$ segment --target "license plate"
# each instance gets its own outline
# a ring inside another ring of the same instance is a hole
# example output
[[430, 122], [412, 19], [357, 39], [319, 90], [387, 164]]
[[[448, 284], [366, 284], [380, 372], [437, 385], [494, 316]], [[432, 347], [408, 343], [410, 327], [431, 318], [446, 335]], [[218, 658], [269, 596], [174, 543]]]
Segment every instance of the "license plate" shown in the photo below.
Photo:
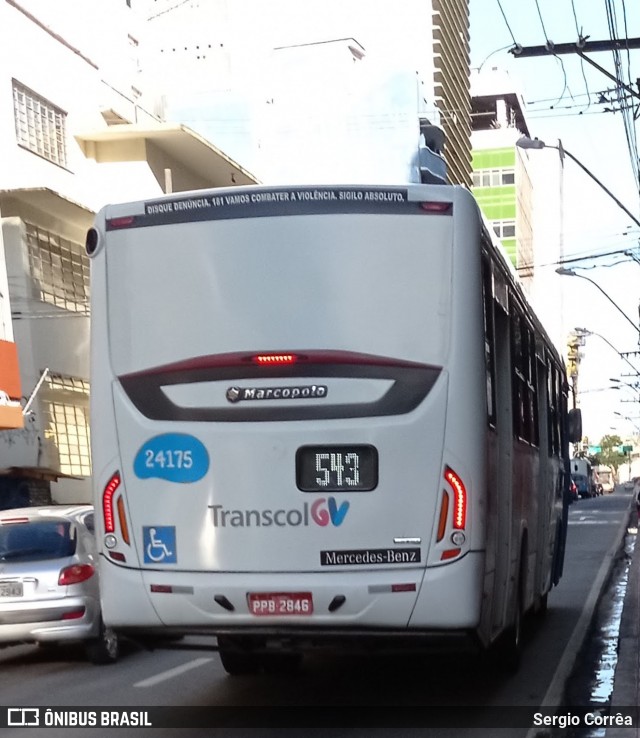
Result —
[[376, 448], [370, 445], [337, 445], [335, 446], [304, 446], [299, 448], [296, 455], [296, 479], [298, 488], [303, 491], [310, 492], [328, 491], [345, 492], [372, 491], [378, 485], [378, 454]]
[[280, 616], [311, 615], [313, 611], [313, 605], [312, 594], [309, 592], [297, 592], [293, 593], [248, 593], [248, 600], [249, 609], [252, 614], [258, 616]]
[[19, 597], [23, 596], [23, 584], [20, 582], [0, 582], [0, 597]]

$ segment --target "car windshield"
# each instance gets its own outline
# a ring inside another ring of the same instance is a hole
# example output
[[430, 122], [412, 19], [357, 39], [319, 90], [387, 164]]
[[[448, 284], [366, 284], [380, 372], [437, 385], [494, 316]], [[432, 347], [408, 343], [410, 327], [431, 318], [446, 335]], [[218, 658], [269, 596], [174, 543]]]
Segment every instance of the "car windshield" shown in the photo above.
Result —
[[49, 521], [37, 521], [26, 523], [16, 523], [0, 525], [0, 561], [24, 561], [45, 560], [69, 557], [74, 554], [76, 545], [75, 534], [70, 522], [55, 520]]

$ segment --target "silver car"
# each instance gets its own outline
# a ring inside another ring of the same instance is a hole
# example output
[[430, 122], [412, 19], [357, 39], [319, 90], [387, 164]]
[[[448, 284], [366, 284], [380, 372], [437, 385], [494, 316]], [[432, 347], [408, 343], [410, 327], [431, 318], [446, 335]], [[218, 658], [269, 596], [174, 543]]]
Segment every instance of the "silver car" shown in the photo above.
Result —
[[66, 641], [82, 641], [89, 659], [96, 664], [112, 663], [119, 657], [119, 644], [117, 635], [103, 623], [100, 609], [97, 554], [95, 543], [92, 505], [36, 507], [0, 511], [0, 645], [30, 642], [54, 644]]

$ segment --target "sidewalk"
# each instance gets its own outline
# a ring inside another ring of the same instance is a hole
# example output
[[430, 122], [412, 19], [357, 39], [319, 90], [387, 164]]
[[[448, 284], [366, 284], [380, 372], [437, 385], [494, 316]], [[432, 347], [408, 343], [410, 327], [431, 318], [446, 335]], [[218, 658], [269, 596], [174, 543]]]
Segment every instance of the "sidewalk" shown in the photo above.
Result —
[[[640, 543], [637, 538], [628, 575], [628, 581], [621, 618], [618, 648], [618, 662], [616, 667], [610, 713], [615, 713], [617, 708], [640, 706], [640, 690]], [[611, 727], [606, 730], [606, 738], [640, 738], [640, 722], [636, 728], [627, 728]]]

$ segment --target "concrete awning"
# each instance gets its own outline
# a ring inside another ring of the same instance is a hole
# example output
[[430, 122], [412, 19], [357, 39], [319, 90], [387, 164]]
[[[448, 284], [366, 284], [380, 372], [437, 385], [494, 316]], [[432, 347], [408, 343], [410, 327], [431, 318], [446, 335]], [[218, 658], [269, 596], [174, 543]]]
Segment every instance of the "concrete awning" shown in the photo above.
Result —
[[3, 217], [17, 216], [21, 218], [25, 205], [30, 209], [35, 208], [53, 217], [88, 228], [92, 224], [95, 214], [92, 210], [48, 188], [34, 188], [0, 189], [0, 212]]
[[196, 132], [181, 124], [169, 123], [159, 123], [150, 127], [137, 124], [123, 124], [85, 133], [76, 134], [75, 138], [85, 155], [99, 163], [114, 162], [146, 161], [164, 191], [182, 191], [225, 186], [257, 184], [258, 179]]
[[56, 481], [60, 479], [76, 479], [80, 480], [84, 478], [77, 476], [67, 474], [51, 468], [38, 466], [28, 467], [20, 466], [22, 467], [4, 467], [0, 468], [0, 476], [4, 476], [19, 477], [27, 479], [39, 479], [45, 481]]

